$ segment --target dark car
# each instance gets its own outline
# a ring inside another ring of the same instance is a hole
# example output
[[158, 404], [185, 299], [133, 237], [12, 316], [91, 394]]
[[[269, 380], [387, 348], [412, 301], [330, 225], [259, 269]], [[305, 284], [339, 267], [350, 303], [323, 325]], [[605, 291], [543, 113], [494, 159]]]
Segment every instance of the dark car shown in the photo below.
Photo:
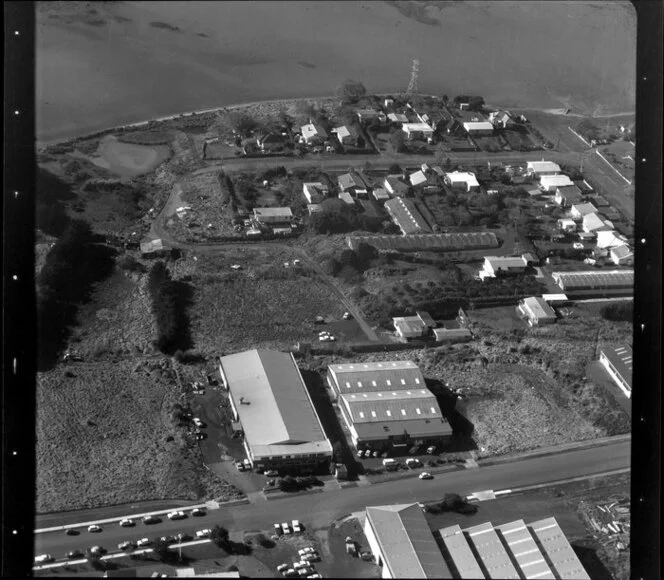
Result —
[[66, 556], [67, 558], [72, 559], [85, 556], [84, 555], [84, 553], [80, 550], [73, 550], [69, 552], [67, 552]]
[[153, 524], [159, 523], [161, 520], [160, 518], [153, 516], [147, 516], [143, 518], [143, 523], [148, 525]]
[[80, 535], [80, 532], [78, 530], [74, 529], [67, 529], [65, 533], [70, 536], [75, 536]]

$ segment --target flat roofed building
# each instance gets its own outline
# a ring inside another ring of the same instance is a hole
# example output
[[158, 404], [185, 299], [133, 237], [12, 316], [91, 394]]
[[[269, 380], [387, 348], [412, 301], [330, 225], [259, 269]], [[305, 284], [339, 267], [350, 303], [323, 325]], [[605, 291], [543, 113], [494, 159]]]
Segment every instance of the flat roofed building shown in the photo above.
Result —
[[328, 187], [320, 182], [307, 182], [303, 184], [303, 193], [309, 204], [318, 204], [326, 198], [329, 192]]
[[372, 121], [376, 118], [380, 123], [384, 123], [387, 119], [387, 116], [383, 112], [373, 109], [361, 109], [356, 111], [359, 120], [364, 123]]
[[219, 358], [219, 368], [224, 387], [229, 390], [231, 407], [235, 421], [240, 420], [244, 434], [244, 445], [252, 465], [259, 467], [291, 467], [305, 469], [313, 469], [330, 461], [333, 449], [326, 436], [294, 358], [292, 354], [266, 350], [251, 350]]
[[372, 190], [372, 194], [373, 198], [377, 201], [383, 201], [383, 202], [389, 199], [390, 199], [390, 195], [385, 188], [376, 188]]
[[415, 172], [410, 174], [409, 177], [410, 184], [414, 187], [425, 185], [428, 183], [428, 179], [422, 170], [419, 170]]
[[575, 232], [577, 227], [575, 222], [571, 219], [567, 218], [563, 218], [558, 220], [558, 226], [562, 231], [567, 232]]
[[600, 350], [600, 362], [606, 369], [617, 385], [629, 399], [631, 398], [632, 388], [633, 364], [633, 353], [631, 347], [625, 345], [615, 348], [607, 347]]
[[543, 294], [542, 299], [546, 302], [551, 305], [561, 305], [567, 302], [568, 300], [567, 296], [562, 293], [553, 293], [549, 294]]
[[624, 244], [619, 246], [611, 248], [609, 252], [609, 256], [612, 262], [616, 265], [633, 265], [634, 261], [634, 255], [632, 249], [626, 244]]
[[463, 233], [429, 234], [412, 234], [408, 236], [380, 235], [351, 235], [346, 238], [348, 246], [352, 249], [357, 249], [361, 243], [369, 243], [379, 250], [398, 250], [411, 251], [431, 249], [454, 250], [492, 248], [498, 247], [498, 240], [493, 232], [465, 232]]
[[605, 249], [613, 248], [627, 244], [627, 238], [614, 230], [601, 230], [597, 232], [596, 244], [598, 248]]
[[422, 337], [427, 333], [428, 329], [427, 325], [422, 320], [416, 316], [411, 316], [409, 317], [394, 317], [392, 320], [397, 335], [406, 339]]
[[388, 113], [387, 117], [389, 121], [395, 124], [399, 124], [408, 123], [408, 118], [405, 114], [397, 113]]
[[582, 200], [582, 192], [578, 187], [572, 184], [567, 186], [559, 187], [556, 189], [556, 193], [554, 197], [554, 200], [557, 205], [570, 206]]
[[616, 289], [632, 289], [634, 285], [634, 274], [633, 270], [616, 270], [612, 271], [587, 271], [565, 272], [553, 272], [552, 277], [562, 290], [567, 292], [571, 290], [593, 290]]
[[410, 199], [405, 199], [397, 197], [387, 201], [384, 205], [394, 222], [400, 229], [403, 235], [418, 233], [431, 233], [431, 229], [419, 210], [416, 206], [414, 201]]
[[484, 574], [479, 566], [464, 534], [459, 525], [455, 525], [439, 530], [444, 545], [450, 557], [451, 562], [453, 566], [452, 570], [453, 576], [463, 579], [474, 580], [485, 578]]
[[527, 162], [527, 168], [526, 173], [532, 176], [555, 175], [560, 173], [561, 169], [559, 165], [553, 162], [547, 161], [533, 161], [531, 162]]
[[531, 523], [528, 527], [535, 537], [539, 547], [544, 554], [556, 577], [567, 580], [591, 580], [582, 565], [554, 517], [550, 517]]
[[357, 172], [351, 172], [338, 176], [337, 180], [340, 191], [348, 191], [356, 193], [361, 191], [367, 193], [368, 187], [363, 178]]
[[260, 223], [280, 223], [289, 222], [294, 218], [290, 207], [272, 207], [270, 208], [254, 208], [253, 212], [254, 214], [254, 219]]
[[546, 562], [544, 557], [523, 520], [518, 520], [512, 522], [497, 526], [495, 528], [503, 539], [522, 573], [524, 578], [529, 579], [549, 579], [554, 580], [556, 577]]
[[518, 308], [522, 314], [526, 316], [530, 325], [532, 326], [555, 323], [557, 317], [555, 312], [543, 298], [537, 297], [528, 297], [520, 301]]
[[482, 566], [490, 579], [520, 579], [519, 574], [512, 563], [510, 558], [505, 548], [499, 538], [491, 523], [487, 522], [467, 529], [465, 531], [466, 536], [478, 555]]
[[355, 205], [355, 199], [354, 199], [349, 191], [343, 191], [338, 194], [338, 198], [348, 205], [351, 206]]
[[416, 503], [387, 506], [371, 506], [366, 508], [365, 535], [378, 564], [383, 567], [382, 578], [429, 578], [448, 579], [453, 577], [434, 538], [420, 507]]
[[567, 175], [543, 175], [540, 179], [539, 188], [544, 192], [555, 192], [559, 188], [561, 188], [569, 186], [573, 186], [573, 183]]
[[340, 144], [345, 145], [356, 145], [360, 136], [356, 126], [352, 125], [346, 125], [332, 129], [332, 133], [335, 133]]
[[445, 182], [451, 187], [463, 189], [467, 191], [475, 191], [479, 189], [479, 184], [474, 173], [470, 172], [463, 172], [455, 171], [453, 172], [449, 172], [445, 174]]

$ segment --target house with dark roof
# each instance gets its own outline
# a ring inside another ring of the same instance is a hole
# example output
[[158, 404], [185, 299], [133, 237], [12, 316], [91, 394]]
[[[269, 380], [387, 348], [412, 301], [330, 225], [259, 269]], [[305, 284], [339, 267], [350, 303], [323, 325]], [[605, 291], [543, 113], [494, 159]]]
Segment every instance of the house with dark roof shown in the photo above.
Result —
[[234, 421], [240, 423], [243, 436], [243, 444], [248, 458], [254, 468], [291, 470], [298, 472], [313, 472], [329, 465], [332, 455], [332, 447], [324, 431], [319, 418], [292, 353], [285, 353], [260, 349], [219, 357], [219, 368], [223, 386], [229, 393], [229, 399]]
[[397, 317], [392, 318], [393, 324], [395, 328], [396, 335], [406, 340], [423, 337], [427, 335], [430, 329], [437, 325], [428, 312], [422, 312], [417, 312], [415, 316]]
[[557, 319], [557, 315], [553, 309], [543, 298], [532, 296], [524, 299], [520, 301], [517, 309], [527, 320], [530, 326], [536, 326], [555, 323]]
[[269, 133], [257, 136], [256, 143], [261, 151], [268, 152], [277, 151], [283, 149], [287, 141], [287, 137], [275, 132], [269, 132]]
[[554, 199], [555, 203], [562, 206], [571, 206], [582, 201], [582, 192], [576, 185], [569, 185], [568, 186], [558, 187], [555, 194]]
[[351, 147], [356, 147], [358, 146], [361, 135], [356, 126], [351, 124], [338, 127], [331, 130], [332, 133], [335, 133], [338, 140], [341, 145]]
[[398, 174], [389, 174], [384, 180], [383, 184], [385, 189], [392, 195], [400, 197], [405, 197], [409, 193], [410, 189], [409, 185], [403, 181], [402, 175]]
[[347, 192], [353, 195], [368, 195], [369, 188], [363, 177], [356, 172], [350, 172], [338, 176], [337, 180], [338, 186], [341, 192]]

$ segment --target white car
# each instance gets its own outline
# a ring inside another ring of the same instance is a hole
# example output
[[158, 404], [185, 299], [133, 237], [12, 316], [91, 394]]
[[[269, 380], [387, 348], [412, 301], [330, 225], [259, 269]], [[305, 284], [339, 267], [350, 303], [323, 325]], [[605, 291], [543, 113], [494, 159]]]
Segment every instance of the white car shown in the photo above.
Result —
[[178, 520], [186, 518], [186, 514], [182, 511], [175, 511], [168, 513], [167, 517], [171, 520]]
[[137, 541], [137, 546], [140, 547], [145, 547], [150, 545], [151, 544], [151, 540], [148, 538], [143, 538]]
[[197, 417], [193, 417], [192, 420], [195, 425], [200, 428], [203, 427], [203, 422]]
[[88, 532], [94, 533], [98, 533], [102, 531], [102, 529], [100, 526], [96, 525], [93, 524], [88, 527]]
[[299, 549], [298, 552], [301, 555], [310, 554], [315, 553], [315, 549], [311, 547], [304, 547], [306, 548]]
[[45, 563], [53, 561], [55, 559], [49, 554], [43, 554], [36, 557], [35, 558], [35, 563]]
[[277, 566], [277, 571], [281, 573], [286, 571], [289, 567], [289, 564], [284, 563]]
[[264, 473], [264, 475], [267, 477], [277, 477], [279, 476], [279, 472], [276, 470], [269, 470]]
[[336, 341], [336, 337], [333, 335], [329, 335], [328, 337], [329, 341]]
[[424, 480], [425, 479], [433, 479], [433, 475], [431, 473], [427, 472], [423, 472], [419, 474], [419, 478]]
[[281, 524], [283, 532], [286, 535], [290, 534], [291, 532], [289, 525], [287, 522], [285, 522]]
[[199, 538], [207, 538], [211, 536], [212, 530], [210, 529], [204, 529], [196, 532], [196, 537]]
[[313, 573], [315, 574], [311, 574], [306, 578], [322, 578], [322, 575], [318, 573]]
[[133, 520], [129, 519], [122, 519], [119, 523], [120, 526], [123, 527], [130, 527], [134, 526], [134, 524]]
[[292, 519], [292, 524], [293, 532], [295, 533], [299, 533], [302, 531], [301, 528], [299, 520], [295, 519], [293, 521]]
[[344, 320], [348, 320], [351, 319], [352, 316], [351, 316], [350, 312], [344, 312], [343, 317]]
[[324, 336], [319, 336], [319, 341], [324, 342], [326, 342], [331, 341], [331, 337], [328, 335], [322, 335]]
[[313, 554], [309, 553], [311, 554], [306, 554], [302, 556], [302, 559], [306, 561], [307, 562], [315, 562], [320, 561], [320, 558], [318, 554]]

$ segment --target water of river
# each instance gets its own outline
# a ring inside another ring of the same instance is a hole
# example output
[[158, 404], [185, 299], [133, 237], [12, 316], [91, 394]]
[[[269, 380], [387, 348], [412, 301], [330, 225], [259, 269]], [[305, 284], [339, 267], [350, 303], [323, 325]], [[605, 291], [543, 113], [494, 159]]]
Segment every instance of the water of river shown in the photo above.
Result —
[[384, 2], [271, 1], [267, 2], [119, 2], [115, 3], [49, 2], [39, 8], [37, 20], [37, 129], [39, 142], [58, 140], [125, 123], [186, 111], [272, 98], [329, 95], [346, 78], [361, 80], [370, 92], [401, 91], [407, 87], [413, 58], [420, 58], [420, 91], [439, 94], [482, 94], [487, 101], [510, 107], [571, 107], [580, 112], [609, 113], [634, 109], [636, 52], [636, 16], [629, 3], [588, 1], [517, 2], [507, 0], [491, 2], [427, 2], [426, 16], [439, 24], [424, 24]]

